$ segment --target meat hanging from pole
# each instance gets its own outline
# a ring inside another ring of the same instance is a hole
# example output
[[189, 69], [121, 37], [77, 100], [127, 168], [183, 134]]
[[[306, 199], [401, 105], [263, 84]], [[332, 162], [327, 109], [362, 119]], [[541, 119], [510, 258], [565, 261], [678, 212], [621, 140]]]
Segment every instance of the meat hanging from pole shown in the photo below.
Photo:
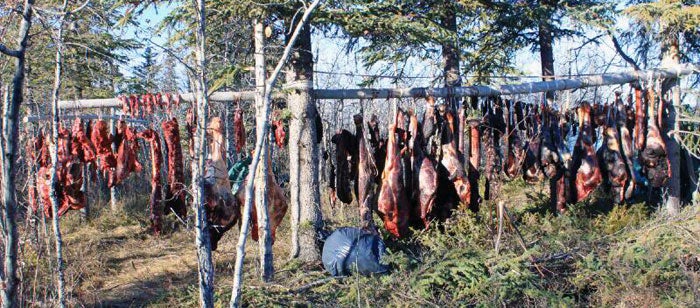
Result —
[[159, 135], [151, 129], [147, 129], [138, 133], [137, 132], [137, 137], [143, 139], [149, 143], [151, 158], [151, 192], [149, 206], [150, 212], [151, 229], [154, 234], [159, 235], [162, 229], [162, 216], [163, 212], [162, 207], [162, 193], [161, 186], [162, 184], [161, 171], [163, 163], [163, 157]]
[[179, 133], [179, 125], [175, 117], [169, 120], [162, 122], [161, 126], [167, 150], [167, 159], [168, 173], [167, 180], [168, 186], [165, 206], [164, 210], [166, 214], [172, 211], [182, 219], [187, 218], [187, 207], [185, 199], [186, 195], [186, 188], [184, 172], [184, 162], [181, 141]]

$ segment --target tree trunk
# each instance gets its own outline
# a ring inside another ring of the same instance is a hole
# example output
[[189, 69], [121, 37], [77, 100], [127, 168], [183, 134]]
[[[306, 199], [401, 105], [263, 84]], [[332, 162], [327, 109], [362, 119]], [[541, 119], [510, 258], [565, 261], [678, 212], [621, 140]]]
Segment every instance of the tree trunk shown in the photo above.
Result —
[[[63, 260], [62, 249], [63, 243], [60, 229], [59, 216], [59, 198], [58, 194], [59, 184], [57, 173], [59, 163], [58, 158], [59, 128], [60, 124], [58, 104], [60, 94], [62, 67], [63, 27], [66, 15], [62, 13], [59, 19], [58, 27], [55, 39], [56, 50], [55, 59], [55, 77], [52, 93], [52, 112], [53, 116], [52, 129], [52, 151], [50, 152], [52, 164], [50, 171], [51, 186], [50, 193], [50, 198], [52, 210], [52, 222], [55, 239], [55, 249], [57, 264], [57, 281], [58, 307], [65, 307], [65, 294]], [[64, 0], [62, 12], [66, 11], [67, 0]]]
[[[270, 101], [269, 97], [266, 97], [267, 89], [267, 83], [265, 79], [264, 44], [263, 24], [255, 19], [254, 24], [255, 66], [256, 84], [256, 142], [253, 159], [246, 183], [245, 190], [245, 202], [241, 220], [241, 228], [238, 241], [234, 274], [234, 282], [232, 290], [232, 295], [230, 303], [230, 307], [239, 307], [243, 275], [243, 263], [245, 256], [245, 245], [248, 235], [254, 188], [254, 184], [259, 180], [259, 171], [265, 170], [259, 165], [263, 158], [265, 145], [269, 131]], [[264, 201], [265, 197], [256, 202]], [[263, 257], [260, 263], [265, 263]], [[261, 212], [258, 207], [257, 212]], [[261, 236], [259, 239], [265, 238]]]
[[[552, 30], [548, 20], [541, 20], [539, 26], [538, 33], [540, 53], [541, 63], [541, 72], [544, 81], [554, 80], [554, 63]], [[545, 95], [548, 105], [552, 105], [554, 98], [554, 92], [545, 92]], [[547, 1], [543, 1], [542, 5], [548, 5]]]
[[291, 61], [292, 70], [288, 71], [286, 78], [288, 88], [292, 89], [288, 95], [288, 105], [292, 115], [289, 132], [289, 140], [291, 207], [292, 245], [290, 253], [290, 258], [298, 258], [305, 262], [315, 262], [320, 260], [320, 248], [317, 243], [316, 232], [321, 228], [322, 218], [320, 207], [320, 196], [318, 168], [316, 163], [319, 159], [318, 150], [316, 118], [318, 112], [310, 92], [313, 86], [313, 62], [311, 50], [311, 35], [310, 26], [306, 25], [302, 28], [299, 38], [294, 44], [294, 50]]
[[[113, 213], [116, 213], [119, 209], [117, 204], [118, 190], [117, 186], [112, 186], [114, 187], [109, 188], [110, 200], [110, 208]], [[110, 133], [112, 136], [116, 135], [116, 122], [114, 118], [111, 118], [109, 123], [110, 125]], [[117, 148], [116, 143], [112, 142], [111, 148], [114, 153], [117, 153]], [[116, 108], [111, 108], [111, 114], [112, 116], [116, 115]], [[106, 179], [105, 183], [108, 183], [110, 180]]]
[[262, 280], [266, 282], [270, 280], [274, 272], [273, 264], [272, 243], [268, 215], [268, 187], [267, 183], [269, 151], [269, 129], [264, 128], [268, 125], [269, 119], [265, 105], [266, 76], [265, 75], [264, 27], [262, 21], [258, 20], [254, 26], [255, 50], [255, 77], [257, 90], [255, 99], [256, 109], [256, 138], [263, 140], [261, 147], [255, 151], [260, 151], [258, 168], [254, 179], [255, 191], [255, 201], [258, 226], [261, 275]]
[[2, 159], [3, 163], [2, 178], [2, 199], [3, 204], [2, 229], [4, 239], [4, 264], [0, 273], [3, 287], [0, 295], [3, 307], [14, 307], [18, 306], [17, 297], [17, 263], [18, 237], [15, 216], [17, 206], [15, 193], [16, 179], [16, 163], [15, 159], [18, 143], [19, 117], [19, 110], [23, 100], [23, 87], [25, 76], [25, 53], [29, 37], [29, 31], [31, 24], [33, 0], [25, 0], [19, 31], [18, 42], [18, 48], [15, 52], [15, 70], [12, 85], [12, 98], [9, 104], [5, 105], [2, 127], [3, 147]]
[[[455, 10], [455, 6], [452, 0], [446, 0], [441, 17], [441, 24], [444, 28], [453, 33], [453, 38], [448, 42], [444, 42], [442, 46], [443, 72], [445, 80], [445, 86], [449, 89], [455, 87], [461, 86], [459, 52], [457, 26], [457, 20]], [[462, 139], [462, 133], [464, 129], [463, 116], [459, 115], [461, 105], [459, 99], [453, 95], [449, 95], [450, 91], [448, 90], [448, 95], [445, 99], [458, 121], [454, 121], [454, 125], [453, 130], [458, 133], [454, 134], [455, 142], [460, 153], [464, 153], [464, 143]], [[464, 155], [458, 155], [463, 161]]]
[[206, 27], [205, 0], [197, 0], [195, 9], [197, 16], [196, 47], [195, 51], [196, 57], [196, 102], [197, 126], [194, 138], [194, 145], [196, 156], [192, 166], [192, 176], [193, 206], [195, 207], [196, 245], [198, 264], [199, 296], [199, 307], [213, 307], [214, 301], [214, 269], [213, 265], [209, 229], [205, 207], [204, 184], [203, 174], [206, 156], [206, 149], [205, 145], [207, 121], [208, 95], [208, 89], [206, 75], [206, 40], [205, 31]]
[[[666, 143], [671, 170], [671, 176], [668, 183], [668, 196], [665, 203], [668, 214], [675, 215], [680, 212], [681, 189], [680, 178], [680, 145], [677, 135], [669, 135], [670, 130], [677, 131], [680, 129], [680, 123], [677, 119], [677, 115], [676, 108], [681, 108], [679, 79], [675, 78], [671, 83], [672, 100], [671, 104], [667, 104], [668, 108], [668, 116], [666, 124], [661, 129], [665, 132], [661, 134]], [[667, 67], [675, 66], [680, 64], [680, 56], [678, 34], [676, 34], [664, 41], [662, 48], [663, 55], [662, 66]]]

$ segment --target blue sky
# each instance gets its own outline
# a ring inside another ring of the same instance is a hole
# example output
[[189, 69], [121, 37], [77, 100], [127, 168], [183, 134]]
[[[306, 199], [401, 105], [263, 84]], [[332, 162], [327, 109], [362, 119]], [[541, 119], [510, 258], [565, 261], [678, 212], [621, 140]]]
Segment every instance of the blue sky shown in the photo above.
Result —
[[[581, 40], [560, 40], [555, 43], [555, 72], [559, 75], [563, 75], [569, 72], [575, 73], [596, 73], [625, 71], [630, 69], [619, 65], [620, 61], [609, 64], [610, 60], [617, 57], [610, 41], [604, 37], [602, 45], [586, 47], [582, 57], [575, 59], [570, 49], [579, 45]], [[378, 74], [378, 69], [365, 70], [357, 55], [352, 53], [348, 54], [344, 52], [343, 47], [345, 43], [342, 39], [327, 38], [316, 32], [312, 39], [316, 71], [355, 74]], [[139, 27], [131, 26], [121, 32], [126, 36], [139, 39], [147, 46], [149, 39], [161, 45], [165, 43], [167, 37], [155, 35], [153, 29], [172, 9], [172, 5], [161, 5], [146, 10], [142, 16], [138, 18]], [[410, 61], [404, 71], [405, 75], [424, 78], [408, 78], [400, 80], [396, 86], [402, 87], [421, 86], [432, 86], [431, 81], [441, 74], [441, 66], [439, 62], [414, 60]], [[364, 79], [360, 76], [332, 75], [317, 72], [315, 76], [315, 88], [353, 88]], [[540, 75], [539, 55], [528, 50], [520, 50], [516, 56], [517, 67], [526, 75]], [[578, 91], [577, 96], [595, 95], [603, 100], [611, 99], [612, 90], [620, 88], [606, 88], [597, 90], [591, 89]], [[135, 61], [127, 65], [132, 67], [140, 63], [142, 51], [138, 51], [129, 56]], [[381, 79], [376, 87], [394, 87], [392, 79]], [[162, 57], [164, 53], [155, 46], [152, 48]], [[123, 67], [122, 71], [128, 74], [128, 67]], [[520, 82], [536, 81], [532, 79], [524, 79]]]

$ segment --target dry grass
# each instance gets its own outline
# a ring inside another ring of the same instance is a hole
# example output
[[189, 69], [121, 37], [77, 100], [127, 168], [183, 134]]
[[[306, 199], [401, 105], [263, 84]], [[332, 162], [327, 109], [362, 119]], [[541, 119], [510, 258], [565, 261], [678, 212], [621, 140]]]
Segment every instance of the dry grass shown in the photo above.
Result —
[[[611, 208], [602, 194], [597, 194], [591, 202], [574, 206], [566, 217], [556, 217], [547, 212], [547, 187], [543, 185], [527, 185], [519, 179], [503, 186], [499, 194], [508, 204], [528, 245], [529, 251], [524, 254], [511, 230], [506, 233], [501, 254], [494, 254], [487, 203], [478, 217], [460, 212], [448, 225], [449, 232], [430, 231], [421, 233], [413, 240], [387, 242], [391, 252], [387, 259], [394, 269], [390, 274], [379, 277], [357, 277], [326, 281], [297, 293], [300, 287], [328, 277], [319, 264], [303, 264], [288, 260], [289, 226], [286, 220], [280, 228], [274, 248], [276, 273], [272, 282], [264, 284], [259, 281], [257, 243], [248, 240], [244, 294], [244, 303], [252, 307], [310, 305], [325, 307], [350, 306], [453, 306], [481, 304], [526, 306], [579, 305], [630, 306], [693, 306], [700, 297], [700, 216], [697, 206], [688, 208], [674, 221], [652, 214], [644, 204]], [[89, 222], [81, 223], [77, 213], [71, 213], [61, 222], [64, 232], [67, 286], [71, 306], [108, 307], [152, 306], [157, 307], [193, 307], [197, 305], [196, 262], [193, 231], [170, 218], [166, 220], [164, 233], [157, 237], [149, 234], [146, 209], [147, 197], [136, 197], [122, 201], [123, 212], [111, 213], [102, 203], [92, 207], [96, 210]], [[35, 244], [25, 240], [22, 248], [23, 306], [49, 306], [54, 293], [51, 271], [53, 265], [43, 237]], [[216, 271], [216, 306], [228, 306], [238, 230], [227, 232], [214, 256]], [[322, 208], [329, 228], [357, 224], [357, 208], [353, 205]], [[558, 253], [571, 253], [571, 259], [543, 262], [536, 268], [531, 265], [530, 258], [547, 258]]]

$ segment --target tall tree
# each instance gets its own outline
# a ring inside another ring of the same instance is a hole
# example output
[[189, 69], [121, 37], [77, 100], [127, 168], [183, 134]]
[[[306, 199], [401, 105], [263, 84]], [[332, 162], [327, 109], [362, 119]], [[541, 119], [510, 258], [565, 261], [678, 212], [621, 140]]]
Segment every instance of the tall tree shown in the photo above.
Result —
[[23, 100], [23, 90], [25, 74], [25, 55], [27, 48], [30, 28], [32, 23], [33, 0], [24, 0], [17, 39], [17, 49], [11, 49], [0, 43], [0, 53], [15, 58], [15, 70], [12, 82], [12, 99], [3, 107], [2, 138], [0, 145], [2, 152], [2, 199], [3, 203], [2, 212], [2, 230], [4, 238], [4, 259], [0, 274], [3, 285], [0, 295], [3, 307], [17, 307], [17, 262], [18, 238], [16, 220], [17, 201], [15, 192], [16, 186], [16, 174], [17, 166], [16, 157], [18, 145], [19, 125], [19, 110]]
[[[245, 244], [248, 233], [249, 216], [252, 205], [253, 192], [254, 188], [252, 179], [254, 179], [258, 170], [258, 166], [261, 162], [263, 145], [267, 140], [267, 136], [269, 132], [269, 121], [271, 106], [271, 98], [272, 90], [277, 82], [279, 74], [291, 55], [294, 44], [311, 16], [311, 14], [319, 4], [321, 0], [315, 0], [307, 6], [304, 13], [295, 28], [275, 68], [265, 81], [262, 87], [257, 87], [258, 95], [262, 94], [263, 105], [261, 107], [260, 118], [257, 119], [260, 130], [256, 137], [256, 141], [255, 152], [248, 177], [248, 181], [245, 188], [246, 198], [244, 206], [243, 215], [237, 248], [234, 277], [230, 307], [239, 307], [241, 304], [241, 295], [243, 272], [243, 264], [245, 253]], [[256, 43], [256, 52], [262, 52], [262, 30], [258, 28], [255, 35]], [[257, 66], [261, 65], [256, 61]], [[263, 164], [268, 163], [263, 160]]]
[[287, 103], [292, 115], [290, 122], [289, 138], [291, 214], [291, 226], [292, 233], [290, 257], [299, 259], [306, 262], [314, 262], [320, 260], [320, 250], [317, 244], [316, 237], [317, 232], [322, 226], [322, 217], [320, 209], [320, 189], [318, 167], [316, 163], [319, 158], [317, 131], [322, 128], [316, 127], [317, 108], [311, 93], [313, 86], [313, 60], [311, 50], [311, 25], [301, 25], [301, 20], [295, 23], [291, 17], [288, 24], [290, 29], [302, 26], [297, 40], [293, 41], [289, 38], [287, 44], [292, 44], [291, 69], [287, 71], [286, 80], [288, 87], [292, 89], [287, 96]]
[[57, 306], [62, 308], [65, 307], [65, 284], [63, 262], [63, 243], [60, 229], [59, 216], [59, 182], [57, 173], [59, 165], [58, 155], [60, 122], [58, 105], [60, 94], [62, 75], [64, 35], [64, 25], [68, 16], [67, 10], [68, 0], [64, 0], [59, 12], [57, 24], [54, 37], [55, 47], [55, 68], [54, 83], [52, 91], [52, 142], [50, 178], [51, 182], [50, 196], [52, 212], [52, 222], [55, 240], [55, 248], [57, 264], [56, 278], [57, 282], [58, 301]]
[[[681, 46], [688, 46], [700, 42], [700, 6], [696, 1], [662, 0], [657, 2], [635, 4], [627, 8], [624, 12], [643, 30], [641, 40], [648, 42], [655, 40], [659, 42], [659, 58], [663, 67], [672, 67], [680, 64], [681, 57], [689, 58], [698, 57], [700, 53], [697, 48], [685, 51], [681, 50]], [[679, 82], [678, 77], [665, 81], [661, 89], [662, 95], [669, 90], [671, 91], [671, 104], [668, 104], [668, 114], [665, 125], [666, 133], [662, 134], [667, 145], [668, 156], [671, 167], [671, 177], [668, 184], [669, 191], [665, 204], [666, 209], [669, 214], [674, 215], [680, 211], [681, 189], [680, 164], [680, 144], [677, 132], [680, 130], [680, 123], [677, 112], [681, 107]], [[638, 57], [641, 53], [643, 64], [650, 61], [644, 58], [651, 48], [647, 45], [638, 47], [637, 51]], [[685, 44], [681, 45], [681, 36], [686, 40]]]
[[196, 58], [195, 65], [195, 88], [196, 96], [195, 108], [197, 116], [197, 125], [194, 143], [196, 156], [192, 166], [192, 178], [193, 204], [195, 208], [196, 240], [195, 242], [198, 262], [199, 294], [199, 303], [201, 307], [213, 307], [214, 301], [214, 271], [209, 230], [209, 226], [206, 215], [206, 202], [204, 192], [204, 179], [203, 174], [206, 157], [206, 148], [205, 144], [206, 138], [208, 98], [208, 87], [206, 70], [207, 66], [206, 31], [206, 0], [195, 0], [193, 3], [195, 12], [196, 32], [196, 44], [194, 50]]
[[160, 69], [157, 62], [157, 53], [153, 51], [151, 47], [145, 47], [143, 55], [142, 53], [143, 62], [133, 68], [132, 74], [133, 72], [134, 77], [129, 79], [128, 82], [126, 92], [129, 93], [142, 93], [155, 92], [158, 90], [157, 79]]

